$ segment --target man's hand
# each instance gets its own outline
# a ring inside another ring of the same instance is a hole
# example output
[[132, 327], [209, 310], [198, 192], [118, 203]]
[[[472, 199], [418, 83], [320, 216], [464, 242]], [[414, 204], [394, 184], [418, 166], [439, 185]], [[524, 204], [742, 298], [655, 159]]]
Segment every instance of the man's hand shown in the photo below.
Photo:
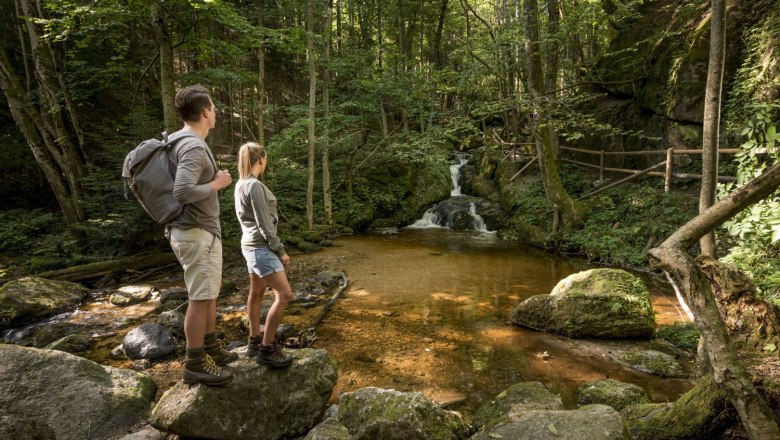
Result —
[[290, 262], [290, 258], [289, 255], [285, 254], [280, 258], [282, 263], [284, 266], [288, 266]]
[[232, 178], [228, 170], [219, 170], [216, 174], [214, 180], [210, 184], [212, 188], [215, 192], [227, 187], [232, 183]]

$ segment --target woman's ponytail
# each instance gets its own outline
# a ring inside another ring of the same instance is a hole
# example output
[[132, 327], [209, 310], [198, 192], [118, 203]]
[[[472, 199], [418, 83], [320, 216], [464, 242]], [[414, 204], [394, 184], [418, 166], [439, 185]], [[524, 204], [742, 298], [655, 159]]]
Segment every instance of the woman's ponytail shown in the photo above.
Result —
[[238, 155], [238, 163], [239, 179], [243, 180], [249, 177], [251, 174], [252, 167], [259, 161], [266, 156], [265, 148], [260, 144], [253, 142], [249, 142], [241, 145]]

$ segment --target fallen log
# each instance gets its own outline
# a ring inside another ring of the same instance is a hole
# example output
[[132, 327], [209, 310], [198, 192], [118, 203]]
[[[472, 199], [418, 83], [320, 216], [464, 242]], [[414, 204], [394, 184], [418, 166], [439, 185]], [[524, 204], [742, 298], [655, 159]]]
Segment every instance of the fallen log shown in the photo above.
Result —
[[137, 256], [97, 262], [51, 271], [35, 274], [37, 277], [75, 282], [99, 278], [112, 273], [121, 272], [132, 270], [138, 271], [152, 267], [167, 265], [172, 263], [176, 263], [177, 259], [173, 253], [157, 253], [159, 254]]
[[313, 323], [310, 329], [315, 329], [318, 324], [320, 323], [327, 313], [332, 304], [338, 299], [344, 290], [351, 284], [348, 280], [344, 272], [341, 272], [342, 282], [341, 286], [340, 286], [329, 300], [325, 304], [323, 308], [318, 316]]

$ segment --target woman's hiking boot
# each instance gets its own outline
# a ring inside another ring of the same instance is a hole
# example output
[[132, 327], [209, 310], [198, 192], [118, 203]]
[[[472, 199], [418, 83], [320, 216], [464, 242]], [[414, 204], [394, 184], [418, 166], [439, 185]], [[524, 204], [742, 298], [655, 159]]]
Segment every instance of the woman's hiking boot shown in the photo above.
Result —
[[262, 344], [262, 341], [264, 334], [262, 331], [258, 336], [249, 337], [246, 354], [248, 358], [256, 357]]
[[200, 383], [209, 386], [218, 386], [225, 385], [233, 379], [232, 373], [224, 370], [216, 364], [214, 360], [206, 353], [204, 348], [187, 349], [186, 354], [185, 367], [183, 375], [183, 382], [187, 384], [196, 384]]
[[238, 354], [233, 352], [228, 351], [223, 348], [223, 341], [216, 338], [216, 333], [211, 333], [204, 336], [204, 347], [206, 354], [210, 356], [216, 364], [218, 366], [223, 366], [235, 361], [238, 360]]
[[256, 362], [261, 365], [266, 365], [275, 368], [285, 368], [291, 366], [293, 358], [284, 354], [280, 346], [276, 344], [271, 345], [260, 345], [258, 353], [256, 358]]

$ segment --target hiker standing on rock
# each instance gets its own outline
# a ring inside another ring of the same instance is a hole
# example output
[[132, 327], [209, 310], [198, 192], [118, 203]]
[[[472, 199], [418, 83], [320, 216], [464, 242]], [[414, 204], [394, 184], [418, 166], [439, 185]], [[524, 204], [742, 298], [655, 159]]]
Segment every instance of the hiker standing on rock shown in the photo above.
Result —
[[168, 153], [172, 164], [176, 164], [173, 198], [183, 205], [182, 213], [166, 225], [165, 234], [184, 271], [184, 278], [188, 293], [189, 302], [185, 317], [186, 357], [183, 381], [189, 384], [201, 383], [211, 386], [224, 385], [232, 380], [233, 374], [220, 368], [238, 359], [238, 354], [224, 350], [215, 333], [216, 315], [216, 301], [221, 287], [222, 267], [222, 250], [219, 212], [218, 191], [229, 186], [233, 182], [228, 170], [218, 170], [213, 154], [205, 140], [216, 121], [216, 109], [207, 89], [198, 84], [178, 90], [175, 99], [175, 106], [184, 124], [181, 130], [170, 135], [176, 137], [186, 135], [181, 141], [176, 142]]
[[[234, 191], [236, 215], [243, 231], [241, 242], [242, 252], [247, 262], [249, 277], [249, 291], [247, 305], [250, 333], [247, 356], [254, 357], [258, 364], [279, 368], [289, 367], [292, 363], [292, 358], [283, 353], [280, 346], [275, 343], [276, 330], [281, 322], [285, 309], [293, 296], [284, 268], [290, 261], [278, 236], [276, 226], [278, 222], [277, 200], [272, 193], [257, 177], [264, 174], [267, 164], [266, 152], [264, 147], [256, 143], [246, 143], [240, 147], [238, 160], [239, 180]], [[260, 331], [260, 320], [262, 301], [267, 285], [275, 292], [275, 300], [266, 317], [264, 331]]]

